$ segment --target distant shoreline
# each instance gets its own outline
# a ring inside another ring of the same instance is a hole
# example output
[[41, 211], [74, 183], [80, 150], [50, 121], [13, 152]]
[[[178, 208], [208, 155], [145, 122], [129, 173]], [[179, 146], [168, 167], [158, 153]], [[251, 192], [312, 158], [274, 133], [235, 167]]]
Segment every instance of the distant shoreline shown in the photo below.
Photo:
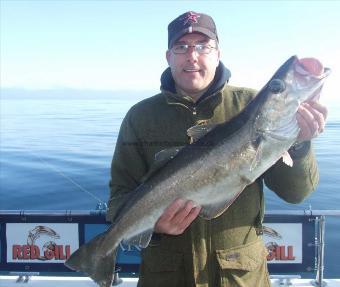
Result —
[[143, 91], [129, 90], [93, 90], [85, 89], [87, 90], [75, 89], [43, 89], [31, 90], [27, 89], [7, 88], [1, 88], [0, 99], [13, 99], [32, 100], [37, 99], [41, 100], [45, 99], [52, 100], [59, 100], [64, 99], [68, 100], [75, 99], [73, 100], [80, 99], [80, 100], [89, 99], [93, 100], [104, 99], [113, 100], [119, 98], [119, 100], [140, 100], [154, 95], [160, 92], [156, 90], [154, 91], [141, 90]]
[[[111, 100], [128, 101], [135, 103], [151, 96], [158, 94], [160, 91], [156, 89], [154, 90], [143, 90], [139, 91], [133, 90], [107, 90], [73, 89], [69, 88], [51, 89], [39, 89], [35, 90], [31, 89], [13, 88], [1, 88], [0, 93], [0, 101], [3, 100]], [[328, 121], [340, 121], [340, 115], [338, 111], [340, 110], [340, 102], [335, 102], [334, 104], [326, 103], [329, 110]]]

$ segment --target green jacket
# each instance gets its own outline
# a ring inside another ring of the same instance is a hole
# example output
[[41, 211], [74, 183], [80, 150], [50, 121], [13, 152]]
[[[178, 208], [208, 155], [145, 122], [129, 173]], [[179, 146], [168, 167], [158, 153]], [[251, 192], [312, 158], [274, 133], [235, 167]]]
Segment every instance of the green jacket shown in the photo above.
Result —
[[[279, 161], [258, 180], [247, 187], [225, 213], [215, 219], [207, 221], [198, 217], [183, 234], [177, 236], [161, 235], [154, 236], [149, 246], [142, 251], [142, 260], [138, 286], [150, 287], [155, 286], [209, 286], [213, 287], [222, 286], [270, 286], [267, 269], [266, 258], [267, 253], [259, 231], [264, 212], [263, 189], [263, 182], [280, 197], [291, 203], [301, 202], [316, 186], [318, 181], [318, 172], [315, 158], [312, 149], [307, 148], [302, 155], [295, 155], [293, 167], [289, 167]], [[166, 90], [157, 95], [142, 101], [131, 108], [124, 119], [121, 126], [112, 162], [110, 188], [111, 194], [107, 218], [112, 220], [122, 204], [129, 198], [129, 192], [133, 191], [140, 183], [142, 178], [152, 166], [155, 153], [172, 146], [188, 144], [187, 129], [199, 123], [218, 123], [227, 121], [238, 114], [256, 94], [254, 90], [235, 87], [225, 84], [224, 86], [195, 104], [191, 100]]]

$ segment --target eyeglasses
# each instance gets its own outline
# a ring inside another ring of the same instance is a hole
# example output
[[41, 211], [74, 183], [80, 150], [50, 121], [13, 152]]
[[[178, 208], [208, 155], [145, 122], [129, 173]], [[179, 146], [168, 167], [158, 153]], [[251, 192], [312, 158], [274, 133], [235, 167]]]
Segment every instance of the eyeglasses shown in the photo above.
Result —
[[216, 49], [216, 47], [213, 47], [209, 45], [203, 44], [188, 45], [186, 44], [180, 44], [178, 45], [174, 45], [171, 50], [172, 50], [174, 54], [183, 54], [187, 53], [190, 47], [194, 48], [194, 52], [195, 51], [199, 54], [208, 54], [214, 49]]

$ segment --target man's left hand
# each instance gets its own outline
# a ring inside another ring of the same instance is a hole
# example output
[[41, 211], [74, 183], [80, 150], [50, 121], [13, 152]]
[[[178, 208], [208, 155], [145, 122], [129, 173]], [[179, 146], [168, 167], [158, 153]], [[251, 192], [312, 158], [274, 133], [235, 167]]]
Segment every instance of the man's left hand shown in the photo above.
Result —
[[300, 142], [307, 141], [318, 136], [319, 134], [323, 132], [325, 127], [328, 111], [326, 107], [318, 102], [312, 101], [308, 101], [301, 104], [299, 108], [296, 116], [298, 124], [300, 128], [300, 132], [297, 140]]

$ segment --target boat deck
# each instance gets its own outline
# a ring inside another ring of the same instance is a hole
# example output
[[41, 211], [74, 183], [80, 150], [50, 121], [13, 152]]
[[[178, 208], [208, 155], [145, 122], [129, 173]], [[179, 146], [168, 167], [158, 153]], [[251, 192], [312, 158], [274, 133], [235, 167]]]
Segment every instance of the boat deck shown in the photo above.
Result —
[[[98, 287], [90, 278], [86, 277], [64, 277], [42, 276], [32, 276], [28, 282], [16, 282], [18, 277], [16, 276], [0, 276], [0, 286], [3, 287], [56, 287], [54, 286], [63, 287]], [[315, 286], [312, 279], [291, 279], [288, 283], [281, 279], [271, 279], [272, 287], [294, 286], [299, 287], [311, 287]], [[137, 286], [137, 278], [122, 278], [123, 282], [116, 286], [123, 287], [133, 287]], [[323, 286], [332, 287], [340, 287], [340, 279], [325, 279]]]

